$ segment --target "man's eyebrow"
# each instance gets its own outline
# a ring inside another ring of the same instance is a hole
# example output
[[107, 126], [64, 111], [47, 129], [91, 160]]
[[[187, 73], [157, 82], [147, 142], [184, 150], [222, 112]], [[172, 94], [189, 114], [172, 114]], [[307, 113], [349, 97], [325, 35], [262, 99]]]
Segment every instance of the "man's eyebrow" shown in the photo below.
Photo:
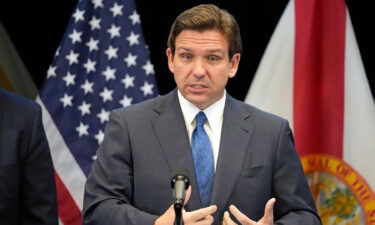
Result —
[[[212, 53], [219, 53], [226, 52], [222, 49], [218, 48], [216, 49], [208, 49], [207, 52]], [[189, 52], [193, 51], [192, 49], [185, 47], [180, 47], [175, 50], [177, 51], [184, 51]]]
[[219, 52], [220, 53], [225, 51], [222, 49], [212, 49], [207, 51], [213, 53]]
[[175, 50], [179, 51], [193, 51], [189, 48], [184, 47], [180, 47]]

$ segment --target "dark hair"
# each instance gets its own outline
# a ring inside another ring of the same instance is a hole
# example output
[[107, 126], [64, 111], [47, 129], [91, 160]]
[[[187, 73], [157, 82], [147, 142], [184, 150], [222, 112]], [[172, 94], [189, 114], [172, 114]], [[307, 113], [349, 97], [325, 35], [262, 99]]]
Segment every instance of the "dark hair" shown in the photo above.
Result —
[[240, 32], [239, 27], [236, 20], [230, 13], [225, 10], [221, 9], [216, 6], [212, 4], [201, 4], [185, 11], [180, 14], [176, 19], [173, 24], [170, 31], [168, 39], [168, 46], [174, 55], [175, 49], [175, 41], [178, 35], [184, 30], [196, 30], [200, 31], [214, 29], [219, 31], [224, 35], [228, 42], [228, 48], [229, 58], [231, 59], [234, 54], [238, 53], [242, 54], [242, 46]]

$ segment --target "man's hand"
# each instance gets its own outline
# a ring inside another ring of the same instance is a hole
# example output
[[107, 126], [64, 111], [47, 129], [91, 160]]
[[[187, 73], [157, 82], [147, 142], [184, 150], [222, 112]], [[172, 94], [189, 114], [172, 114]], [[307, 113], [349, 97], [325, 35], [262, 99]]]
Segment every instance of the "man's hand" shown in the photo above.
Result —
[[[186, 212], [183, 208], [182, 213], [182, 218], [184, 222], [185, 225], [201, 225], [212, 224], [214, 219], [212, 215], [211, 214], [215, 213], [217, 209], [216, 205], [213, 205], [208, 207], [189, 212]], [[159, 217], [159, 218], [155, 220], [154, 225], [173, 225], [175, 218], [175, 214], [174, 210], [173, 205], [171, 205], [164, 214]], [[184, 205], [189, 201], [191, 193], [191, 185], [186, 192], [186, 196]]]
[[[233, 216], [243, 225], [272, 225], [274, 221], [273, 218], [273, 209], [276, 199], [274, 197], [267, 202], [265, 209], [264, 216], [257, 222], [252, 220], [245, 215], [233, 205], [230, 206], [229, 209]], [[230, 217], [229, 213], [226, 211], [224, 214], [224, 216], [222, 224], [225, 225], [236, 225], [236, 224]]]
[[201, 208], [201, 209], [195, 211], [187, 212], [184, 209], [182, 213], [183, 220], [185, 225], [209, 225], [213, 223], [214, 219], [212, 215], [211, 214], [215, 213], [217, 209], [216, 205], [212, 205], [210, 206], [205, 208]]

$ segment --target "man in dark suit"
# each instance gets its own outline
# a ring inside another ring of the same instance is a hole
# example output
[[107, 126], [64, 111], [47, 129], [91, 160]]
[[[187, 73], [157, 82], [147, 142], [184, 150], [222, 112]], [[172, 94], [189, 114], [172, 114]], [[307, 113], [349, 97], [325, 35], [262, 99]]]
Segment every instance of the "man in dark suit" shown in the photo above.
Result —
[[172, 225], [174, 220], [170, 182], [172, 172], [179, 168], [189, 168], [191, 175], [190, 180], [192, 188], [188, 190], [188, 199], [183, 216], [184, 224], [235, 224], [235, 220], [243, 224], [274, 224], [305, 225], [320, 224], [298, 156], [295, 152], [292, 133], [286, 120], [264, 112], [230, 97], [225, 90], [228, 79], [236, 75], [242, 49], [239, 29], [236, 21], [229, 13], [212, 5], [199, 5], [179, 15], [173, 25], [169, 36], [167, 54], [169, 67], [175, 78], [177, 89], [168, 94], [134, 106], [112, 112], [106, 131], [103, 143], [97, 153], [98, 157], [92, 168], [85, 187], [84, 208], [83, 215], [85, 224], [155, 224]]
[[0, 88], [0, 225], [58, 225], [56, 191], [54, 177], [54, 171], [51, 156], [42, 123], [41, 110], [39, 106], [34, 102], [25, 98], [4, 90]]

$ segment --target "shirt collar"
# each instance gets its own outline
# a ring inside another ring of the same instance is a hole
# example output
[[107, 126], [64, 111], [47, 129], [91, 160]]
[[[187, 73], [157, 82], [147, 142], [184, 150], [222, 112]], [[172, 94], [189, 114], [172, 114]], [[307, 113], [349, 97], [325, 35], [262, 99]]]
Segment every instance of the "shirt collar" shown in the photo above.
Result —
[[[220, 122], [222, 121], [225, 104], [226, 98], [226, 90], [224, 90], [224, 93], [222, 98], [221, 98], [213, 104], [204, 110], [203, 111], [206, 115], [209, 124], [211, 128], [217, 127]], [[183, 97], [183, 96], [178, 89], [178, 96], [181, 108], [185, 121], [186, 124], [188, 124], [192, 125], [196, 116], [199, 111], [202, 111], [193, 104]]]

